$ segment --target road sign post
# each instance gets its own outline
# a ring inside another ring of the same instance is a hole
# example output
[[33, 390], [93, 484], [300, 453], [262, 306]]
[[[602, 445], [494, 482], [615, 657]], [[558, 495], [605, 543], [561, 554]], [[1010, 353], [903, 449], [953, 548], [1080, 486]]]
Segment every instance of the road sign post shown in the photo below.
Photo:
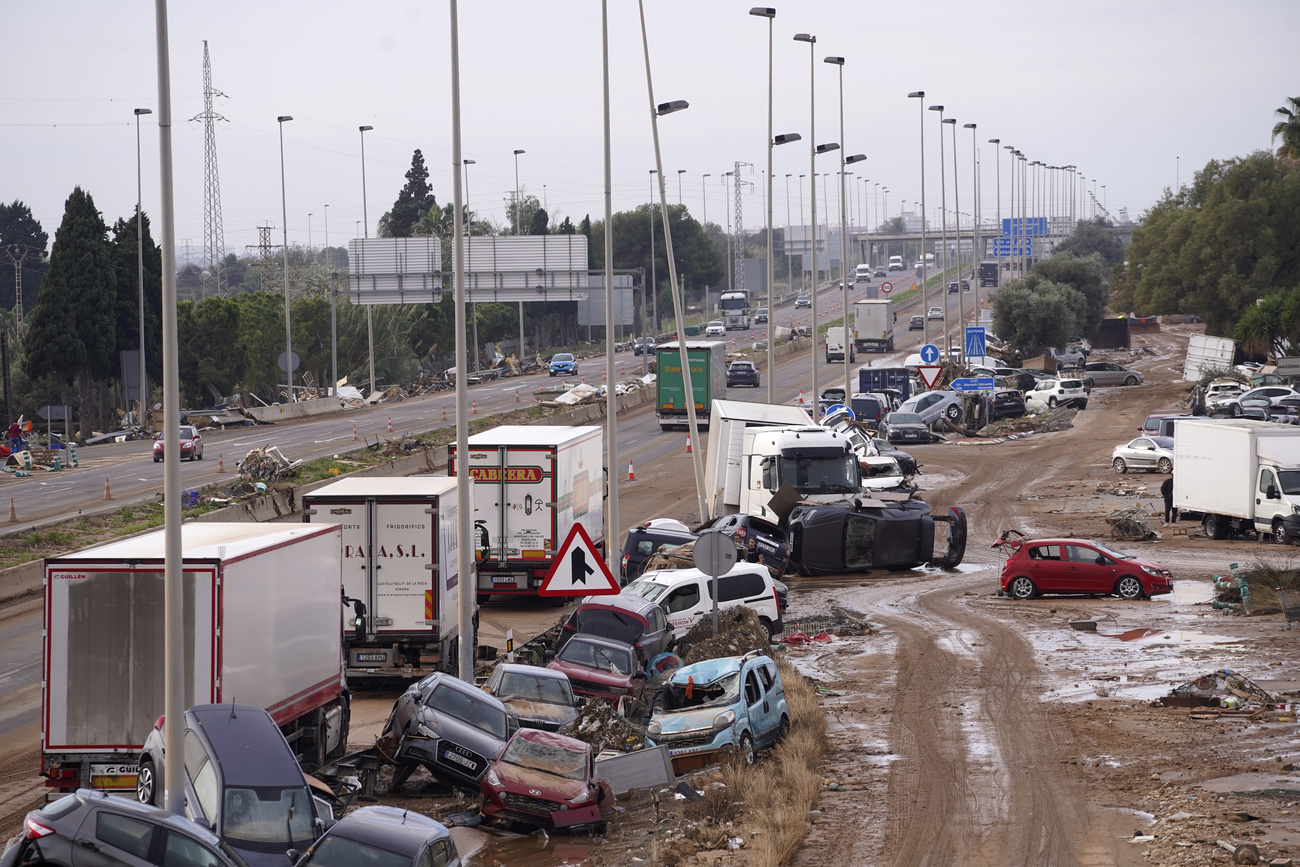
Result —
[[610, 572], [582, 524], [575, 522], [538, 592], [539, 596], [568, 596], [613, 595], [620, 593], [619, 585]]
[[888, 282], [883, 282], [880, 288], [880, 291], [885, 294], [889, 294], [892, 290], [892, 283]]
[[714, 638], [718, 633], [718, 592], [717, 579], [731, 570], [738, 560], [739, 552], [736, 545], [730, 537], [717, 530], [703, 532], [694, 544], [693, 553], [693, 562], [698, 569], [712, 578], [711, 587], [713, 603], [712, 621]]

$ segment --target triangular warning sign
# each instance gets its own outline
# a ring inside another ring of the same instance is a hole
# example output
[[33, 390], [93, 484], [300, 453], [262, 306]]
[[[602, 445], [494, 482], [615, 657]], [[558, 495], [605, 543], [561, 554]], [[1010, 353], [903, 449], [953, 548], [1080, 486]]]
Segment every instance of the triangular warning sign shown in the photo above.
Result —
[[542, 596], [567, 596], [614, 595], [620, 593], [620, 587], [608, 569], [582, 524], [575, 523], [538, 592]]
[[917, 370], [919, 375], [928, 389], [932, 389], [939, 380], [943, 370], [943, 365], [918, 365]]

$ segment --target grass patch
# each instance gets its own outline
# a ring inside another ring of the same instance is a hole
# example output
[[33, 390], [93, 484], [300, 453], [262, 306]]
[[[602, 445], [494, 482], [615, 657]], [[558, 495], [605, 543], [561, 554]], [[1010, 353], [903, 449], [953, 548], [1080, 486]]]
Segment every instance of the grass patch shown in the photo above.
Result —
[[[1281, 613], [1283, 610], [1277, 589], [1288, 591], [1293, 601], [1300, 602], [1296, 597], [1300, 592], [1300, 570], [1290, 566], [1280, 567], [1260, 560], [1239, 574], [1245, 574], [1250, 591], [1250, 604], [1249, 613], [1253, 615]], [[1235, 590], [1218, 592], [1221, 601], [1241, 602], [1240, 593]]]

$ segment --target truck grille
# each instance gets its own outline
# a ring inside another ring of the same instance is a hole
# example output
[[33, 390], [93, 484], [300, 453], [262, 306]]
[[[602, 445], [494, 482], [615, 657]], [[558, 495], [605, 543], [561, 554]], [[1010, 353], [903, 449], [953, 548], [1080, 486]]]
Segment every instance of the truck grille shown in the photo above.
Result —
[[560, 811], [564, 806], [559, 802], [505, 791], [502, 795], [502, 802], [507, 809], [516, 812], [531, 815], [548, 816], [552, 813]]

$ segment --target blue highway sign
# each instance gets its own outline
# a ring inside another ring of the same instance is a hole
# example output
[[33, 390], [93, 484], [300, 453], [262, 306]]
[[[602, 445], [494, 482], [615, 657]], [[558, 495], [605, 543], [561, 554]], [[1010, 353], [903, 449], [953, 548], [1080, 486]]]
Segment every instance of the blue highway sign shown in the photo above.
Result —
[[985, 329], [982, 327], [967, 327], [965, 330], [965, 355], [967, 358], [976, 357], [982, 357], [987, 354], [986, 347]]
[[960, 378], [952, 381], [951, 386], [955, 391], [969, 391], [990, 390], [995, 387], [994, 379], [990, 377], [981, 377], [977, 378]]

